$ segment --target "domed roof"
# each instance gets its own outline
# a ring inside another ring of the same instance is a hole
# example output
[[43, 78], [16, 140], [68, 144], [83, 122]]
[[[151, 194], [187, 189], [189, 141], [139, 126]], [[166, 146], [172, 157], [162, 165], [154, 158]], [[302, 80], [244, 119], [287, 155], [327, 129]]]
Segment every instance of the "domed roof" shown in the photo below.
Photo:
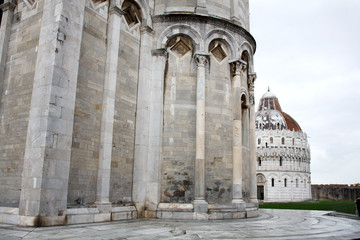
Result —
[[291, 116], [284, 112], [283, 112], [279, 103], [278, 99], [275, 94], [268, 90], [262, 97], [259, 104], [258, 111], [256, 114], [256, 129], [271, 129], [273, 130], [278, 129], [282, 130], [285, 129], [298, 132], [303, 131], [299, 125]]

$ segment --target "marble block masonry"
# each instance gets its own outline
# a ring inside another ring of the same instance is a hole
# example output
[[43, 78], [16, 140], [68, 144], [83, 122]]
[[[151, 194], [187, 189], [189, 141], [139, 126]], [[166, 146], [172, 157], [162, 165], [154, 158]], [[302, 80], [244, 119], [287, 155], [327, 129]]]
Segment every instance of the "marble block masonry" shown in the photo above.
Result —
[[256, 77], [253, 60], [257, 44], [249, 31], [249, 0], [216, 1], [212, 0], [180, 0], [176, 1], [158, 0], [5, 0], [0, 6], [2, 13], [0, 35], [0, 222], [29, 226], [47, 226], [147, 218], [182, 219], [230, 219], [254, 217], [258, 215], [256, 164], [254, 84]]

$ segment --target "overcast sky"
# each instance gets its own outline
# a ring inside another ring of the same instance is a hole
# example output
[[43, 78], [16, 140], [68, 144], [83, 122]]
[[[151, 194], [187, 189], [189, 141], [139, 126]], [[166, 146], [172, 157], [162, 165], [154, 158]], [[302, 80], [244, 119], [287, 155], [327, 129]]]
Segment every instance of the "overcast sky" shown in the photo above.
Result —
[[278, 97], [282, 110], [294, 118], [308, 135], [311, 149], [311, 170], [312, 184], [350, 184], [360, 182], [360, 0], [251, 0], [250, 5], [250, 31], [257, 43], [257, 48], [254, 59], [254, 68], [257, 74], [255, 89], [257, 106], [262, 95], [267, 91], [267, 86]]

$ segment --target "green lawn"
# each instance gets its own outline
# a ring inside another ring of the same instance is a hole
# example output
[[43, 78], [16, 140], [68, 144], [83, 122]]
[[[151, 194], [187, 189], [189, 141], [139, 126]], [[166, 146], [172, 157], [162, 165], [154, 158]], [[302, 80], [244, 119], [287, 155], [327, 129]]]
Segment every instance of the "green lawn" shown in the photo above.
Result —
[[276, 209], [288, 209], [309, 210], [327, 210], [346, 213], [353, 214], [355, 214], [355, 205], [353, 201], [318, 201], [314, 202], [300, 202], [278, 203], [261, 204], [259, 208]]

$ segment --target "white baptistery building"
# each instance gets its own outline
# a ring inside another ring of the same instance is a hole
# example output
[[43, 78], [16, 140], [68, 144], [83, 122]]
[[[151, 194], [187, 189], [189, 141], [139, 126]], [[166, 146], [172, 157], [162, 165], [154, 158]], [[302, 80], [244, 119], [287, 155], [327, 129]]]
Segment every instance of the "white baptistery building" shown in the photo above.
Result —
[[257, 150], [256, 156], [257, 162], [257, 189], [258, 199], [267, 202], [278, 202], [303, 201], [311, 199], [310, 147], [308, 142], [306, 133], [302, 130], [299, 124], [289, 115], [282, 111], [278, 98], [269, 89], [261, 98], [256, 116], [256, 128]]

